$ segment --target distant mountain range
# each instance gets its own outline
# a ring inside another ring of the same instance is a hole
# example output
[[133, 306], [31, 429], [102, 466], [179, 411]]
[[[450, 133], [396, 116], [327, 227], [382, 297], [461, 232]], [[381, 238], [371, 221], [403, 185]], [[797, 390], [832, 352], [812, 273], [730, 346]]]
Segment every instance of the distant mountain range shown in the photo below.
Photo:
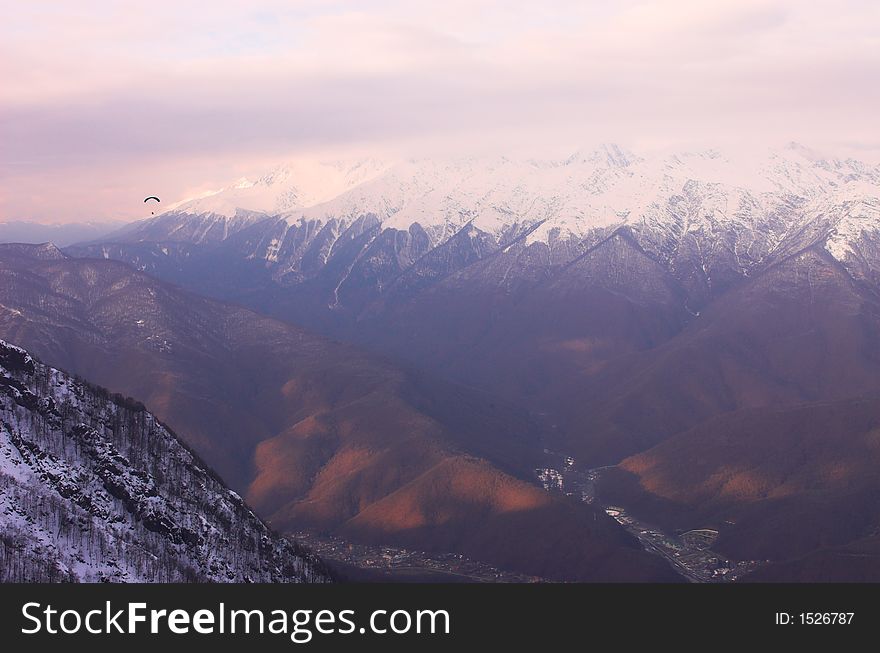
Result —
[[120, 222], [98, 222], [51, 224], [46, 224], [24, 221], [7, 221], [0, 223], [0, 243], [25, 243], [36, 244], [51, 242], [60, 247], [95, 239], [103, 236], [122, 227], [126, 223]]
[[[687, 293], [691, 311], [739, 281], [812, 244], [822, 246], [855, 276], [874, 276], [880, 227], [880, 167], [849, 159], [826, 158], [802, 146], [793, 145], [754, 156], [727, 156], [716, 151], [688, 152], [646, 159], [612, 145], [557, 161], [487, 159], [419, 160], [383, 164], [372, 160], [330, 164], [295, 163], [277, 168], [254, 182], [242, 180], [212, 195], [184, 202], [155, 218], [127, 226], [79, 253], [119, 258], [168, 278], [180, 267], [225, 269], [224, 259], [234, 260], [282, 287], [308, 287], [311, 313], [317, 309], [360, 314], [378, 302], [385, 304], [419, 284], [427, 284], [489, 255], [510, 262], [504, 284], [516, 284], [522, 274], [538, 274], [563, 267], [613, 233], [625, 231], [639, 248], [666, 270]], [[211, 255], [191, 256], [191, 245], [216, 245]], [[177, 256], [167, 245], [185, 249]]]
[[[575, 546], [580, 535], [566, 533], [527, 551], [536, 521], [509, 522], [528, 513], [487, 498], [492, 512], [459, 512], [491, 486], [510, 499], [504, 474], [517, 479], [517, 497], [545, 449], [571, 456], [580, 470], [600, 469], [599, 494], [649, 522], [671, 529], [712, 528], [720, 533], [714, 548], [736, 559], [769, 560], [755, 577], [805, 580], [858, 579], [868, 555], [880, 567], [875, 444], [880, 403], [880, 166], [837, 158], [794, 144], [742, 157], [713, 150], [644, 157], [612, 145], [553, 161], [484, 158], [326, 163], [295, 162], [178, 206], [89, 243], [54, 253], [7, 253], [0, 334], [66, 357], [59, 333], [90, 346], [67, 366], [85, 370], [102, 365], [112, 341], [118, 352], [158, 348], [114, 367], [146, 369], [172, 352], [205, 352], [139, 387], [123, 375], [94, 377], [155, 407], [170, 406], [182, 392], [211, 401], [245, 392], [203, 387], [186, 370], [214, 370], [210, 378], [258, 378], [246, 360], [264, 361], [276, 379], [260, 393], [259, 415], [293, 414], [299, 421], [277, 421], [257, 439], [255, 478], [240, 466], [238, 483], [251, 483], [250, 498], [278, 524], [340, 529], [348, 538], [436, 545], [499, 564], [554, 575], [529, 561]], [[172, 424], [221, 469], [253, 454], [225, 431], [239, 418], [206, 412]], [[397, 375], [379, 404], [351, 399], [339, 418], [340, 387], [364, 397], [364, 380], [350, 368], [371, 369], [380, 361]], [[502, 513], [517, 542], [517, 559], [499, 556], [500, 543], [470, 528]], [[129, 345], [125, 319], [164, 318]], [[230, 305], [204, 301], [205, 295], [281, 321], [243, 312], [221, 331]], [[142, 306], [147, 287], [170, 299], [159, 308]], [[345, 493], [332, 492], [327, 470], [343, 470]], [[309, 364], [299, 363], [302, 348], [278, 344], [286, 338], [309, 344]], [[331, 412], [333, 420], [307, 418], [309, 401]], [[149, 277], [182, 286], [199, 297], [148, 284]], [[473, 538], [442, 539], [457, 528], [438, 524], [462, 523]], [[354, 423], [370, 444], [348, 440]], [[430, 470], [413, 486], [405, 472]], [[348, 344], [335, 346], [301, 327]], [[589, 555], [578, 577], [591, 577]], [[302, 369], [322, 370], [303, 382]], [[421, 428], [425, 414], [437, 430]], [[428, 461], [456, 459], [440, 468]]]

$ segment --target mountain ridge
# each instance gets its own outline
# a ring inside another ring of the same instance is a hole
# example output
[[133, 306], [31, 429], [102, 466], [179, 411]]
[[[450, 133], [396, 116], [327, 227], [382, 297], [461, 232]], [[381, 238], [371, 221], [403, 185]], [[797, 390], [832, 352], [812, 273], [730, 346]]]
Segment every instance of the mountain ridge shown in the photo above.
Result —
[[0, 519], [3, 543], [0, 568], [2, 581], [227, 582], [327, 582], [331, 578], [323, 563], [307, 550], [273, 533], [194, 453], [140, 404], [38, 362], [25, 350], [0, 339]]
[[[505, 400], [476, 396], [461, 387], [414, 375], [356, 349], [241, 308], [194, 295], [112, 260], [67, 258], [46, 261], [23, 255], [19, 248], [0, 248], [0, 334], [27, 344], [42, 356], [143, 401], [173, 427], [278, 529], [347, 533], [378, 544], [405, 542], [406, 547], [435, 552], [465, 551], [476, 560], [557, 580], [674, 579], [674, 572], [644, 552], [603, 513], [563, 497], [550, 495], [530, 479], [538, 447], [527, 412]], [[548, 555], [543, 530], [550, 527], [581, 543], [563, 558]], [[475, 496], [434, 493], [438, 481], [481, 489]], [[400, 520], [400, 511], [373, 509], [394, 494], [406, 505], [419, 507]]]

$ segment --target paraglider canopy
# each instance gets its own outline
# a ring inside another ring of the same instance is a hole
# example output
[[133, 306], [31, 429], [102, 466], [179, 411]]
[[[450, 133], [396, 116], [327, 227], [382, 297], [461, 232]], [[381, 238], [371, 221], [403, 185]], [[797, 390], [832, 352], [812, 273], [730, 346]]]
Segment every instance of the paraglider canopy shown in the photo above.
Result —
[[[150, 200], [154, 200], [158, 202], [160, 202], [160, 200], [158, 197], [154, 196], [150, 196], [144, 199], [144, 203], [148, 202]], [[154, 215], [154, 212], [151, 212], [151, 215]]]

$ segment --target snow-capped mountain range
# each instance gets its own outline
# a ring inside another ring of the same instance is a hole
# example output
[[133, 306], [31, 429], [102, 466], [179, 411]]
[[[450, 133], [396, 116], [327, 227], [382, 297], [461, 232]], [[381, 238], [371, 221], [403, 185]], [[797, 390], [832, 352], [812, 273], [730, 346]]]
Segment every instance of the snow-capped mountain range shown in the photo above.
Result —
[[198, 214], [209, 213], [230, 217], [240, 210], [276, 214], [326, 202], [352, 188], [377, 177], [389, 168], [389, 164], [378, 160], [364, 159], [352, 161], [318, 162], [304, 160], [294, 161], [276, 167], [255, 180], [242, 178], [218, 190], [205, 193], [198, 197], [184, 200], [170, 206], [166, 213], [174, 211]]
[[[622, 228], [642, 250], [672, 273], [692, 297], [693, 307], [730, 285], [803, 248], [818, 244], [847, 267], [854, 277], [877, 281], [880, 268], [880, 166], [856, 160], [830, 157], [793, 143], [782, 148], [751, 154], [727, 154], [714, 150], [640, 156], [612, 144], [557, 160], [495, 158], [413, 159], [391, 162], [373, 160], [327, 163], [296, 162], [277, 168], [254, 182], [242, 180], [211, 195], [186, 201], [156, 217], [126, 227], [78, 253], [126, 260], [140, 269], [163, 275], [162, 268], [180, 265], [192, 253], [187, 247], [222, 244], [222, 257], [262, 264], [276, 282], [289, 287], [323, 275], [332, 291], [324, 299], [330, 308], [344, 307], [346, 290], [368, 283], [379, 293], [401, 283], [401, 277], [440, 278], [490, 254], [517, 258], [527, 251], [530, 266], [539, 258], [549, 267], [564, 265]], [[124, 247], [144, 243], [162, 244], [151, 251]]]
[[[291, 225], [305, 221], [352, 220], [365, 215], [375, 216], [385, 227], [406, 230], [417, 222], [438, 242], [469, 224], [497, 237], [514, 224], [536, 226], [529, 236], [529, 242], [585, 237], [592, 229], [618, 224], [653, 225], [675, 218], [686, 218], [690, 231], [716, 223], [738, 223], [748, 226], [798, 200], [803, 221], [837, 206], [868, 201], [876, 218], [876, 201], [880, 191], [880, 168], [854, 160], [826, 157], [794, 142], [783, 148], [753, 155], [728, 156], [715, 150], [678, 153], [646, 159], [613, 144], [573, 155], [563, 160], [516, 160], [507, 158], [413, 159], [390, 163], [371, 159], [348, 162], [316, 163], [299, 161], [276, 168], [255, 181], [243, 179], [212, 194], [176, 204], [166, 212], [234, 218], [237, 214], [254, 213], [284, 216]], [[699, 211], [668, 212], [669, 204], [680, 198], [699, 200]], [[856, 225], [850, 220], [839, 236], [851, 235]]]

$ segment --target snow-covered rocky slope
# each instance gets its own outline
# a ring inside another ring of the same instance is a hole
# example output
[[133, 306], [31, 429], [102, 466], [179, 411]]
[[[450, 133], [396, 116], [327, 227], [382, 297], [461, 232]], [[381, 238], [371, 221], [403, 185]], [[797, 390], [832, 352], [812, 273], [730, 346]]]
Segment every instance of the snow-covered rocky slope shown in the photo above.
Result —
[[[213, 194], [180, 203], [168, 212], [128, 227], [104, 240], [117, 248], [93, 247], [85, 253], [126, 260], [147, 271], [157, 271], [179, 251], [119, 251], [119, 243], [152, 243], [225, 244], [222, 256], [241, 261], [261, 262], [282, 285], [298, 284], [335, 266], [335, 285], [352, 285], [348, 277], [367, 266], [376, 278], [365, 280], [385, 289], [423, 257], [464, 239], [479, 244], [456, 247], [466, 255], [458, 260], [443, 252], [450, 271], [515, 245], [548, 250], [551, 263], [565, 263], [617, 229], [626, 228], [643, 250], [665, 266], [692, 292], [704, 296], [735, 278], [747, 277], [777, 259], [818, 242], [856, 274], [875, 274], [880, 217], [880, 165], [826, 156], [794, 143], [782, 148], [744, 155], [708, 150], [641, 157], [612, 144], [557, 160], [519, 160], [502, 157], [325, 163], [298, 162], [277, 168], [254, 182], [243, 179]], [[338, 300], [331, 292], [328, 306]]]
[[324, 582], [329, 579], [322, 562], [306, 550], [272, 533], [238, 496], [230, 490], [182, 442], [136, 401], [118, 396], [36, 361], [24, 350], [0, 340], [0, 580], [19, 582], [81, 581], [144, 582]]

